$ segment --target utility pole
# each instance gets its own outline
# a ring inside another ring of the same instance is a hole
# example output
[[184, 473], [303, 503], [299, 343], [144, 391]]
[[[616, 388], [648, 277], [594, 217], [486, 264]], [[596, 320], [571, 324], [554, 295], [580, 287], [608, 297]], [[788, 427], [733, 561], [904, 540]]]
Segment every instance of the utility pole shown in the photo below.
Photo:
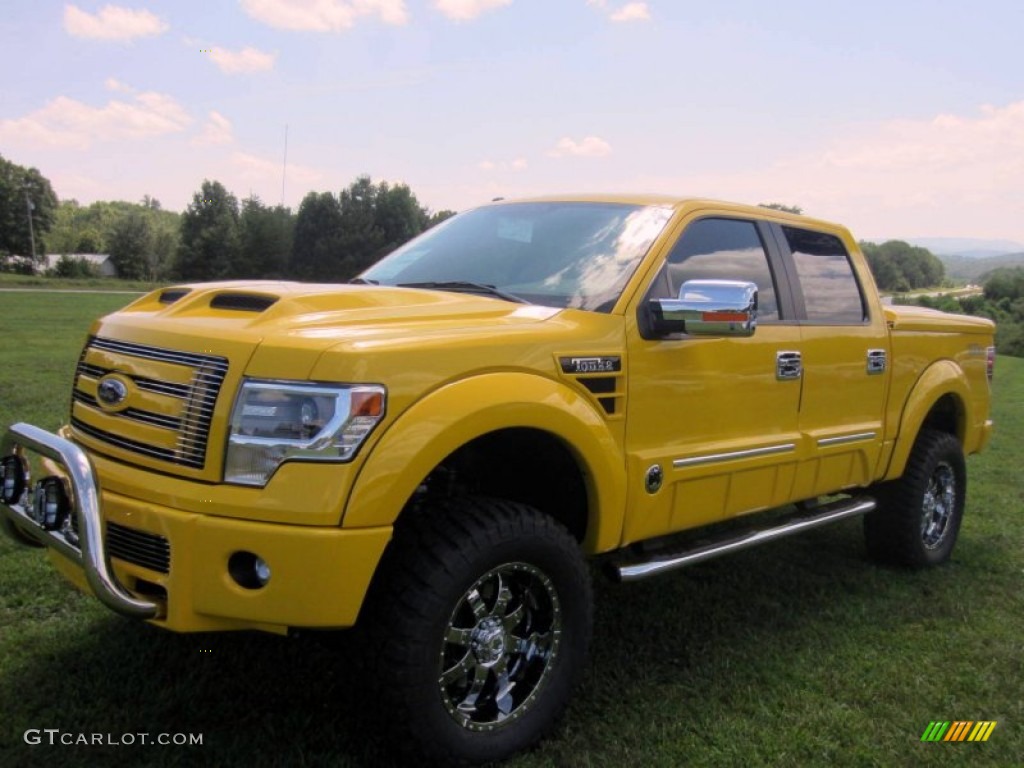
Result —
[[36, 253], [34, 235], [34, 227], [32, 217], [32, 213], [34, 209], [34, 205], [29, 197], [28, 189], [26, 188], [24, 191], [27, 209], [27, 214], [30, 234], [31, 250], [33, 269], [35, 269], [36, 263]]
[[286, 177], [287, 159], [288, 137], [288, 127], [287, 123], [285, 127], [284, 146], [284, 154], [282, 176], [282, 185], [281, 206], [284, 207], [285, 195], [285, 187]]

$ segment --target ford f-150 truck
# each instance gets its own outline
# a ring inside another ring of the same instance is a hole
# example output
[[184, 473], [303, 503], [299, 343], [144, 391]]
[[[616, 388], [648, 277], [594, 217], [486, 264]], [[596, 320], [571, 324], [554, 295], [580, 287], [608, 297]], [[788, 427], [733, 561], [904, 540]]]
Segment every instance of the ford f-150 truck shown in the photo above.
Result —
[[538, 740], [562, 712], [586, 658], [593, 616], [587, 557], [598, 556], [617, 579], [636, 580], [830, 522], [863, 515], [868, 554], [911, 567], [948, 560], [965, 511], [965, 455], [980, 451], [989, 439], [994, 327], [988, 320], [881, 304], [863, 254], [843, 226], [766, 209], [704, 200], [646, 196], [576, 196], [492, 203], [461, 214], [415, 238], [345, 285], [251, 282], [180, 285], [155, 291], [95, 323], [85, 343], [71, 387], [70, 422], [57, 434], [15, 423], [0, 441], [0, 515], [8, 532], [22, 542], [44, 545], [63, 575], [116, 611], [174, 631], [334, 629], [357, 626], [395, 741], [430, 763], [469, 763], [502, 758]]

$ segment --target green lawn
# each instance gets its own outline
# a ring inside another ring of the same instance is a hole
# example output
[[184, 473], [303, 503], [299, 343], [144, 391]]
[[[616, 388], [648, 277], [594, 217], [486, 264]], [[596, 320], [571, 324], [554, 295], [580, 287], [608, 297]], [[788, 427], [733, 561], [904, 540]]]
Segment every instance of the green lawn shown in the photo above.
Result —
[[32, 275], [24, 275], [8, 273], [0, 273], [0, 289], [69, 290], [116, 292], [136, 292], [141, 293], [150, 291], [164, 284], [151, 283], [142, 281], [121, 280], [109, 278], [60, 278]]
[[[1021, 765], [1024, 761], [1024, 454], [1024, 360], [1001, 358], [996, 365], [996, 436], [986, 454], [969, 459], [969, 507], [953, 562], [934, 571], [912, 572], [875, 566], [865, 560], [858, 521], [827, 528], [637, 585], [612, 585], [598, 578], [594, 658], [565, 719], [539, 748], [508, 763], [519, 768], [543, 766], [876, 766]], [[369, 737], [362, 713], [375, 691], [353, 685], [355, 664], [345, 646], [256, 634], [177, 636], [118, 617], [61, 583], [43, 555], [0, 538], [0, 766], [48, 765], [388, 766], [388, 759]], [[23, 419], [53, 429], [65, 419], [71, 374], [91, 318], [127, 302], [127, 295], [0, 294], [0, 425]], [[58, 728], [70, 733], [202, 733], [202, 747], [28, 746], [22, 736], [30, 728]], [[920, 736], [931, 720], [998, 720], [988, 743], [920, 743]]]

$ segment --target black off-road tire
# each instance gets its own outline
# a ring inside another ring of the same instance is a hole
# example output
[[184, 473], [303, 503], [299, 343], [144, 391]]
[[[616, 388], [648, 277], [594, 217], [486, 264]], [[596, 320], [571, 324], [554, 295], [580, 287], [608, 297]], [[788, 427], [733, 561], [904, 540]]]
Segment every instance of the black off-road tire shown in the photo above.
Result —
[[470, 765], [504, 758], [535, 743], [558, 721], [585, 665], [592, 627], [592, 595], [588, 569], [576, 540], [557, 522], [528, 505], [494, 499], [454, 497], [400, 519], [370, 591], [360, 622], [368, 658], [369, 694], [376, 697], [376, 710], [393, 747], [421, 765]]
[[963, 516], [967, 486], [965, 461], [959, 441], [949, 433], [924, 428], [917, 437], [902, 478], [875, 487], [874, 492], [878, 502], [878, 509], [864, 517], [864, 528], [867, 551], [872, 558], [889, 564], [916, 567], [937, 565], [949, 559], [954, 548]]

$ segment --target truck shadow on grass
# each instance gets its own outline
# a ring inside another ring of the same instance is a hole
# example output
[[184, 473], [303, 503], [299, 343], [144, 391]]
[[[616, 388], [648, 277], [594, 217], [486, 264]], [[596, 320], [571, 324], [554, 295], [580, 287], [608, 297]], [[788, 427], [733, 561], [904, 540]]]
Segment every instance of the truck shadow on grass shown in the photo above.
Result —
[[[921, 618], [927, 609], [903, 597], [952, 582], [956, 563], [927, 575], [876, 568], [864, 560], [857, 524], [845, 524], [632, 586], [610, 585], [595, 574], [596, 620], [592, 656], [583, 685], [564, 720], [538, 749], [511, 762], [516, 766], [622, 764], [653, 746], [707, 740], [697, 732], [722, 709], [754, 717], [763, 707], [785, 706], [794, 688], [772, 680], [790, 681], [846, 641], [869, 643], [888, 626]], [[0, 700], [6, 713], [0, 763], [11, 764], [111, 765], [382, 766], [395, 765], [365, 714], [375, 694], [372, 685], [361, 685], [353, 638], [285, 638], [253, 633], [180, 636], [111, 616], [83, 600], [81, 610], [86, 617], [57, 634], [40, 638], [39, 652], [20, 660], [0, 676]], [[21, 734], [29, 728], [57, 728], [72, 734], [190, 733], [202, 734], [203, 746], [27, 746]]]

